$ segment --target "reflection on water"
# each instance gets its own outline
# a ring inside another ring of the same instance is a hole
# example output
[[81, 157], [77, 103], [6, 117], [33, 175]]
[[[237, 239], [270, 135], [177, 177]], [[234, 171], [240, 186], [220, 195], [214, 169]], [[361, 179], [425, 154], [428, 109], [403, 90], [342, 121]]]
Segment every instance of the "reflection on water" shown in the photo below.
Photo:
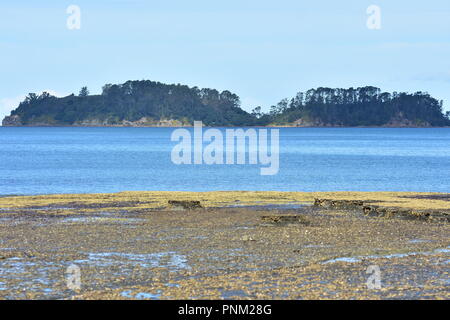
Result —
[[450, 246], [442, 249], [437, 249], [433, 251], [429, 252], [411, 252], [394, 254], [384, 255], [371, 255], [367, 256], [347, 257], [343, 257], [327, 260], [321, 264], [326, 264], [339, 262], [352, 263], [356, 263], [360, 262], [364, 259], [386, 259], [403, 258], [411, 256], [420, 255], [429, 255], [446, 253], [450, 253]]
[[130, 299], [147, 300], [157, 300], [161, 297], [161, 293], [156, 294], [141, 292], [137, 293], [133, 293], [133, 291], [129, 290], [127, 291], [123, 291], [121, 294], [122, 297]]
[[165, 267], [178, 270], [183, 269], [188, 269], [190, 268], [187, 263], [187, 259], [184, 255], [180, 255], [173, 252], [166, 252], [147, 254], [136, 254], [126, 253], [109, 252], [105, 253], [88, 253], [88, 258], [73, 261], [76, 264], [86, 264], [104, 267], [120, 264], [134, 265], [138, 265], [144, 268], [148, 268]]

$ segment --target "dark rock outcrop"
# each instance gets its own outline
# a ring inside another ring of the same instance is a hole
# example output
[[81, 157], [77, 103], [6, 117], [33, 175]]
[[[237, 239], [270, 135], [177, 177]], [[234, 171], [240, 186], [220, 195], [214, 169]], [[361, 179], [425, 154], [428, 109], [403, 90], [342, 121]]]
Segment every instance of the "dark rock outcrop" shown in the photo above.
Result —
[[169, 200], [168, 203], [170, 207], [174, 209], [191, 210], [199, 209], [203, 208], [200, 202], [201, 201], [183, 201], [173, 200]]
[[269, 216], [262, 216], [261, 219], [264, 223], [267, 223], [273, 225], [299, 224], [308, 225], [309, 223], [304, 216], [298, 215], [271, 215]]
[[13, 116], [7, 116], [3, 119], [2, 124], [2, 126], [21, 126], [22, 124], [22, 122], [20, 116], [16, 115], [11, 115]]
[[363, 201], [357, 200], [339, 200], [319, 199], [315, 199], [315, 201], [314, 205], [319, 207], [330, 208], [351, 209], [359, 208], [363, 207], [364, 203]]
[[365, 201], [355, 200], [341, 200], [319, 199], [315, 199], [314, 205], [318, 207], [330, 209], [353, 210], [361, 210], [364, 215], [368, 216], [388, 218], [399, 218], [409, 220], [419, 220], [437, 222], [450, 222], [450, 212], [445, 211], [427, 210], [418, 210], [406, 208], [386, 207], [363, 203]]

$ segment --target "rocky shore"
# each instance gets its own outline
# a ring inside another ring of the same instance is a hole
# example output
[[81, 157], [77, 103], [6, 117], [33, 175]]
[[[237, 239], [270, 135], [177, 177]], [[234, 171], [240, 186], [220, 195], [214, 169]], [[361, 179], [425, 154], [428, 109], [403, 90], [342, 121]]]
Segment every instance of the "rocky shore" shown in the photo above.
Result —
[[[24, 124], [21, 118], [17, 115], [5, 117], [2, 122], [2, 126], [7, 127], [175, 127], [193, 127], [193, 124], [174, 119], [163, 119], [157, 120], [146, 117], [144, 117], [136, 121], [130, 121], [124, 120], [117, 123], [112, 123], [108, 121], [96, 119], [86, 120], [72, 124], [74, 125], [63, 125], [50, 122], [44, 122], [40, 121]], [[345, 126], [341, 125], [329, 124], [318, 121], [304, 121], [302, 118], [292, 123], [286, 124], [271, 124], [263, 127], [284, 127], [289, 128], [293, 127], [308, 128], [344, 128]], [[362, 128], [427, 128], [436, 127], [426, 123], [419, 125], [409, 121], [399, 121], [397, 122], [390, 122], [389, 124], [381, 126], [356, 126]]]
[[[57, 195], [0, 197], [0, 299], [283, 299], [449, 299], [450, 224], [444, 219], [398, 219], [397, 215], [366, 215], [365, 207], [394, 208], [402, 212], [419, 211], [448, 212], [450, 208], [450, 195], [427, 193], [377, 193], [215, 192], [206, 193], [174, 192], [126, 192], [113, 194]], [[368, 288], [369, 267], [378, 266], [381, 271], [381, 288]], [[68, 269], [79, 268], [82, 280], [79, 290], [67, 286]]]
[[[108, 121], [104, 121], [97, 119], [86, 120], [79, 122], [77, 122], [72, 125], [67, 125], [67, 127], [176, 127], [191, 126], [175, 119], [163, 119], [157, 120], [145, 117], [144, 117], [136, 121], [130, 121], [124, 120], [119, 123], [112, 123]], [[2, 126], [7, 127], [22, 127], [20, 126], [29, 127], [58, 127], [63, 126], [52, 122], [46, 122], [38, 121], [30, 123], [24, 124], [20, 116], [16, 115], [12, 115], [4, 118], [2, 122]]]
[[450, 222], [450, 210], [427, 210], [423, 209], [421, 210], [410, 208], [406, 208], [386, 207], [366, 204], [364, 201], [359, 200], [341, 200], [319, 199], [315, 199], [315, 206], [326, 208], [346, 210], [359, 210], [368, 216], [390, 218], [397, 218], [413, 220]]

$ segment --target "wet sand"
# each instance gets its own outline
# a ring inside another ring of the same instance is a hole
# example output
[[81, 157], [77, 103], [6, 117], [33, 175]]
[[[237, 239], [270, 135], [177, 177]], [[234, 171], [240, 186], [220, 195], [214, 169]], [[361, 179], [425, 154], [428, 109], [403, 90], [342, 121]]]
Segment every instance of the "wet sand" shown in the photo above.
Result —
[[[448, 196], [436, 194], [387, 193], [266, 193], [262, 192], [194, 193], [168, 193], [143, 192], [103, 195], [65, 195], [0, 198], [0, 298], [7, 299], [450, 299], [450, 223], [368, 217], [358, 210], [340, 210], [312, 207], [313, 198], [360, 199], [382, 205], [409, 208], [449, 210]], [[198, 200], [206, 208], [192, 211], [167, 207], [168, 199]], [[81, 272], [81, 290], [72, 290], [67, 287], [67, 267], [77, 265]], [[370, 266], [379, 266], [381, 273], [381, 289], [369, 289], [366, 284], [371, 274], [365, 273]], [[302, 216], [297, 222], [271, 223], [261, 217]]]

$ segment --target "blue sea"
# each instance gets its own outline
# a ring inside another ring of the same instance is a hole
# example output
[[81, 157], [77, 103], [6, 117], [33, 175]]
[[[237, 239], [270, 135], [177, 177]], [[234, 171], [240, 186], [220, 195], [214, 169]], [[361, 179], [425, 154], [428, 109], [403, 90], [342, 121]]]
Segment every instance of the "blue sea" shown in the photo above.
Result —
[[0, 195], [20, 195], [74, 193], [99, 193], [137, 190], [182, 191], [248, 190], [273, 191], [393, 191], [450, 192], [450, 128], [419, 129], [373, 128], [280, 128], [279, 174], [272, 176], [260, 176], [261, 165], [178, 165], [171, 162], [171, 152], [176, 143], [171, 141], [172, 128], [25, 128], [0, 127]]

